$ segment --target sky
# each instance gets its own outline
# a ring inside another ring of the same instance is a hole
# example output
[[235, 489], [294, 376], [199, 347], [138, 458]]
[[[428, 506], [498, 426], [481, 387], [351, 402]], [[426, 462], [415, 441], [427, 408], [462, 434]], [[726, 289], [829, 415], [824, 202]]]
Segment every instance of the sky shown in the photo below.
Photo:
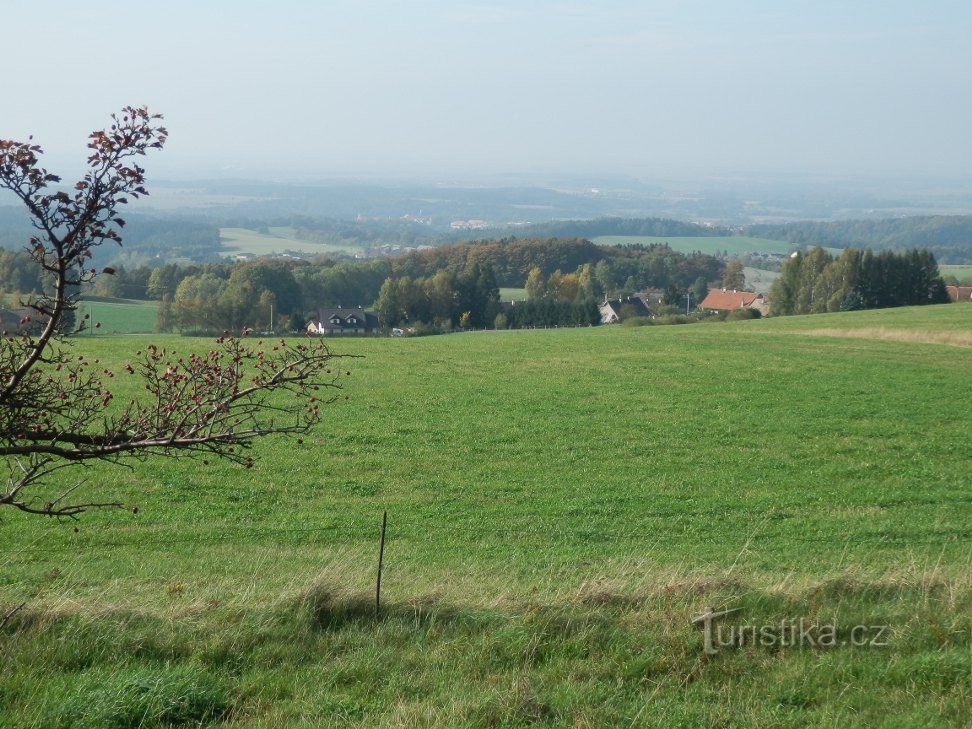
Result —
[[106, 124], [112, 110], [142, 104], [165, 115], [170, 143], [146, 167], [166, 177], [363, 177], [415, 178], [569, 174], [702, 177], [738, 174], [808, 174], [964, 177], [972, 170], [972, 3], [944, 1], [799, 0], [485, 1], [330, 1], [169, 0], [164, 3], [58, 0], [20, 0], [5, 4], [0, 32], [4, 49], [0, 138], [22, 139], [31, 134], [60, 165], [82, 160], [87, 133]]

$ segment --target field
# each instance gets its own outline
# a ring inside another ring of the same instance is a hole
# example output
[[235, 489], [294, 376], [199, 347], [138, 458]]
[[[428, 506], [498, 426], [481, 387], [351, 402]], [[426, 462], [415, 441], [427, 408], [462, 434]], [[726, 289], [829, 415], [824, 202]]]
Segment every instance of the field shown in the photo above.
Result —
[[256, 256], [261, 256], [284, 253], [285, 251], [316, 255], [332, 252], [352, 252], [359, 249], [295, 239], [292, 228], [276, 227], [267, 229], [267, 234], [244, 228], [220, 228], [220, 239], [226, 256], [230, 256], [244, 253]]
[[942, 276], [953, 276], [962, 282], [972, 283], [972, 265], [944, 265], [940, 264], [939, 268]]
[[499, 295], [500, 301], [524, 301], [527, 299], [526, 288], [499, 288]]
[[[0, 610], [26, 603], [0, 630], [0, 726], [198, 726], [213, 723], [233, 727], [493, 725], [962, 727], [972, 711], [972, 501], [967, 478], [972, 438], [966, 415], [972, 371], [972, 307], [943, 306], [689, 326], [488, 332], [425, 338], [340, 340], [334, 348], [365, 357], [348, 361], [347, 399], [329, 406], [325, 425], [301, 445], [275, 439], [258, 445], [252, 471], [217, 463], [151, 460], [131, 471], [99, 465], [79, 474], [91, 496], [119, 495], [139, 511], [91, 513], [76, 524], [0, 514]], [[690, 621], [709, 609], [737, 609], [725, 625], [779, 627], [794, 621], [836, 626], [836, 645], [747, 645], [703, 653], [703, 635]], [[76, 344], [104, 362], [124, 364], [143, 339], [105, 336]], [[377, 529], [384, 508], [389, 518], [380, 618], [373, 615]], [[162, 338], [180, 354], [204, 341]], [[855, 625], [866, 625], [866, 645], [851, 645]]]
[[785, 254], [792, 250], [792, 245], [786, 242], [745, 236], [697, 237], [614, 236], [601, 236], [592, 238], [592, 242], [602, 245], [620, 245], [666, 243], [675, 251], [685, 253], [697, 251], [708, 254], [726, 252], [730, 255], [740, 255], [750, 252]]
[[[77, 315], [79, 321], [86, 314], [90, 315], [89, 326], [85, 331], [85, 335], [100, 336], [115, 334], [138, 334], [151, 333], [155, 331], [159, 302], [91, 297], [80, 301]], [[100, 327], [94, 328], [93, 324], [100, 324]]]
[[773, 282], [781, 274], [778, 272], [749, 267], [745, 267], [744, 272], [747, 290], [760, 292], [764, 293], [768, 292]]

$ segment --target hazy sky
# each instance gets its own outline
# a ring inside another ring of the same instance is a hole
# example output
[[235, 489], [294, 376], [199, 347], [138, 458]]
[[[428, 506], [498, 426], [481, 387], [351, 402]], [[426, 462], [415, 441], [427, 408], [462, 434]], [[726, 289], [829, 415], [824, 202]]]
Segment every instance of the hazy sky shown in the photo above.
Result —
[[555, 2], [540, 0], [462, 2], [241, 0], [144, 3], [61, 0], [5, 2], [0, 29], [4, 50], [0, 136], [21, 138], [32, 132], [53, 157], [83, 157], [86, 132], [104, 125], [110, 112], [131, 103], [164, 113], [171, 135], [167, 149], [150, 162], [150, 171], [170, 177], [209, 175], [360, 175], [474, 177], [479, 174], [552, 173], [713, 175], [740, 172], [967, 175], [972, 166], [972, 1], [756, 0], [737, 2], [700, 0]]

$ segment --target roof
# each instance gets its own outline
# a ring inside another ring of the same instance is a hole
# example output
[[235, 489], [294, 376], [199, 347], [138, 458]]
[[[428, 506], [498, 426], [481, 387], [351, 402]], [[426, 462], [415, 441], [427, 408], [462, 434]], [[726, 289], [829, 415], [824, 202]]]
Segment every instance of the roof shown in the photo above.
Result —
[[946, 286], [946, 290], [952, 301], [972, 301], [972, 286], [954, 286], [950, 285]]
[[761, 297], [759, 293], [734, 290], [718, 289], [709, 289], [707, 295], [699, 306], [703, 309], [730, 311], [751, 307]]
[[614, 314], [620, 318], [621, 309], [626, 306], [631, 306], [634, 310], [634, 316], [649, 316], [650, 312], [642, 299], [635, 296], [631, 296], [625, 298], [606, 301], [601, 304], [601, 308], [609, 307]]
[[317, 321], [327, 328], [351, 329], [362, 328], [378, 328], [378, 318], [373, 312], [369, 312], [359, 308], [333, 308], [320, 310]]

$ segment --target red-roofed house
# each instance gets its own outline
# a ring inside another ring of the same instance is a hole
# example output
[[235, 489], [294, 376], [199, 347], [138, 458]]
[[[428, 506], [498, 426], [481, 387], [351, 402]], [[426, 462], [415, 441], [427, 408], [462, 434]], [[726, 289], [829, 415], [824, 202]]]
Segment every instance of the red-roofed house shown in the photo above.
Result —
[[705, 311], [724, 312], [729, 312], [741, 309], [755, 309], [764, 314], [767, 313], [767, 305], [762, 293], [722, 289], [709, 289], [707, 295], [700, 305], [701, 309]]

